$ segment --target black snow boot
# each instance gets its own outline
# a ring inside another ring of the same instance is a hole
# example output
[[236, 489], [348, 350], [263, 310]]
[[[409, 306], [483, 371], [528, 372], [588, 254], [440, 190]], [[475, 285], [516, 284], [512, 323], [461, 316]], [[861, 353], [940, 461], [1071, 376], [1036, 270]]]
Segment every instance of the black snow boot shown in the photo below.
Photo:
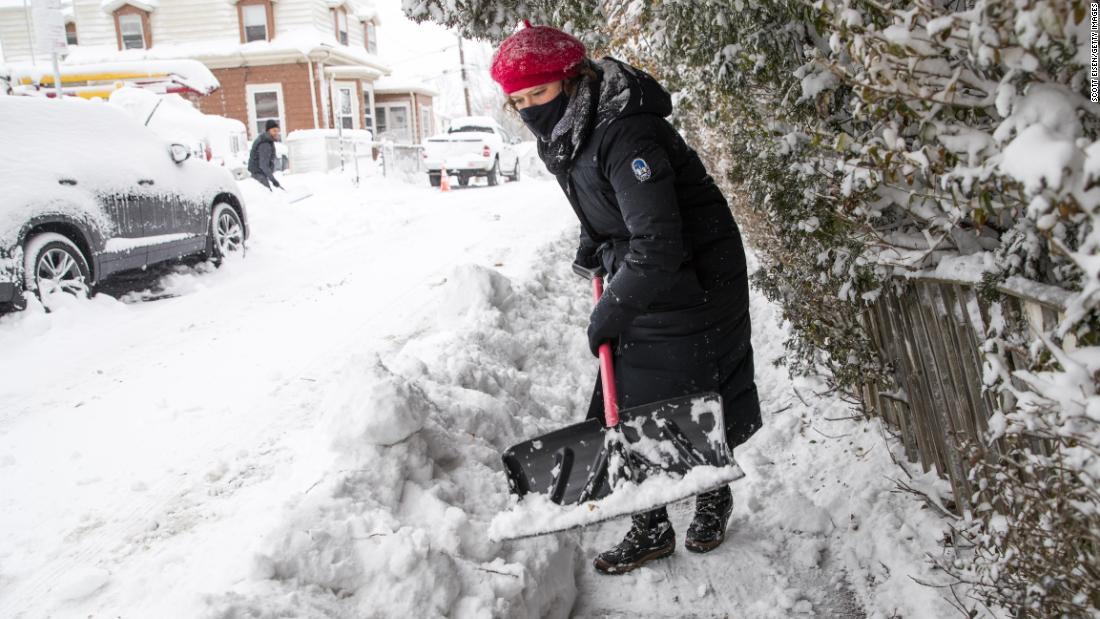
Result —
[[729, 486], [698, 495], [696, 499], [696, 512], [685, 539], [685, 547], [690, 551], [700, 553], [708, 552], [718, 547], [724, 540], [726, 526], [732, 511], [732, 496]]
[[632, 528], [618, 545], [598, 555], [594, 561], [595, 570], [605, 574], [622, 574], [633, 570], [652, 560], [663, 558], [672, 554], [675, 549], [675, 535], [665, 509], [661, 508], [647, 513], [634, 516]]

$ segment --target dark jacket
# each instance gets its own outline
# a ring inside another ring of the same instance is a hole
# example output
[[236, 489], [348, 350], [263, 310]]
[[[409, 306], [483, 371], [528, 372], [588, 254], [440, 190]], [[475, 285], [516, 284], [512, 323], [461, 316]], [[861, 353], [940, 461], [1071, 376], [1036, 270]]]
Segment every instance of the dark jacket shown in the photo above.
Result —
[[[699, 158], [664, 117], [671, 113], [671, 97], [646, 73], [628, 67], [628, 71], [616, 72], [614, 84], [601, 83], [601, 89], [613, 88], [629, 99], [607, 118], [607, 106], [601, 104], [593, 128], [567, 171], [556, 177], [581, 220], [579, 259], [590, 253], [612, 274], [604, 296], [593, 313], [593, 323], [610, 324], [617, 339], [616, 376], [623, 408], [707, 390], [722, 394], [731, 446], [741, 443], [761, 425], [753, 374], [746, 261], [740, 233], [726, 201]], [[606, 92], [600, 101], [618, 99]], [[603, 415], [601, 404], [592, 413]]]
[[269, 133], [265, 131], [260, 134], [253, 142], [250, 152], [248, 164], [248, 170], [252, 175], [267, 178], [273, 180], [275, 153], [274, 140]]

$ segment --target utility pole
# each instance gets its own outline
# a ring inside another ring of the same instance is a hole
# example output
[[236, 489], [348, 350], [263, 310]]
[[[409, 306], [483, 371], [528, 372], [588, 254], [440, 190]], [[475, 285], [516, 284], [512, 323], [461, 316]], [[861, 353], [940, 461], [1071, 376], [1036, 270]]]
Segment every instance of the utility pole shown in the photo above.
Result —
[[467, 79], [466, 65], [464, 56], [462, 35], [458, 34], [458, 47], [460, 59], [460, 67], [462, 84], [464, 92], [466, 115], [470, 116], [472, 115], [469, 89]]

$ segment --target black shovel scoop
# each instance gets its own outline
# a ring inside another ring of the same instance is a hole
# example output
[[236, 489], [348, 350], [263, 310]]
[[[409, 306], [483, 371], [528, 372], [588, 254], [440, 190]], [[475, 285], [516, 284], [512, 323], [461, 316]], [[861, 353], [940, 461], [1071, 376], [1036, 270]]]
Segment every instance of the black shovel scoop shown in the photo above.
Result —
[[[521, 499], [508, 518], [496, 517], [489, 534], [493, 539], [512, 539], [550, 533], [649, 510], [722, 486], [745, 475], [735, 462], [726, 439], [721, 396], [710, 391], [619, 410], [610, 343], [606, 342], [599, 347], [604, 404], [605, 424], [593, 418], [518, 444], [507, 450], [502, 457], [510, 488]], [[553, 515], [523, 513], [525, 496], [540, 494], [559, 506], [577, 506], [571, 510], [559, 510]], [[591, 273], [596, 301], [603, 295], [602, 272]]]

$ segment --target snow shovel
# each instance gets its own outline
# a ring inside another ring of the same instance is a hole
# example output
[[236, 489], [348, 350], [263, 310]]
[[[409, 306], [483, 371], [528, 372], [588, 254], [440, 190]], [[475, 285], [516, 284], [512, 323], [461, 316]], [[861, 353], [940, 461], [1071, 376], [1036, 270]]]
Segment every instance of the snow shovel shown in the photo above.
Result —
[[286, 204], [293, 204], [314, 196], [313, 193], [308, 191], [292, 193], [284, 187], [280, 185], [280, 187], [287, 195]]
[[[518, 539], [580, 527], [623, 516], [644, 512], [717, 488], [744, 476], [729, 448], [725, 431], [721, 396], [710, 391], [619, 410], [610, 342], [602, 343], [599, 352], [604, 402], [604, 424], [593, 418], [512, 446], [501, 456], [511, 491], [520, 498], [515, 507], [494, 517], [488, 535], [493, 540]], [[591, 271], [574, 264], [576, 272], [591, 278], [597, 303], [603, 292], [603, 270]]]

